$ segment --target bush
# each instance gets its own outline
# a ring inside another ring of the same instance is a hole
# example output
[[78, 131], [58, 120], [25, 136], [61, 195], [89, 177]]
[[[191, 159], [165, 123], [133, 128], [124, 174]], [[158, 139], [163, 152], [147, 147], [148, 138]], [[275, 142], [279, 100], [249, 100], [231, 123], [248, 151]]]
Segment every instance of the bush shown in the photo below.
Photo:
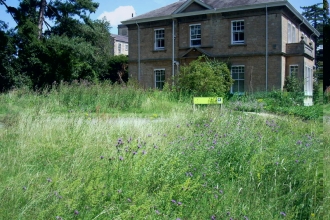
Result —
[[196, 60], [192, 61], [188, 66], [182, 66], [179, 73], [177, 80], [177, 84], [178, 88], [191, 94], [194, 96], [220, 96], [225, 97], [228, 93], [233, 82], [228, 66], [226, 63], [208, 59], [206, 56], [201, 56]]

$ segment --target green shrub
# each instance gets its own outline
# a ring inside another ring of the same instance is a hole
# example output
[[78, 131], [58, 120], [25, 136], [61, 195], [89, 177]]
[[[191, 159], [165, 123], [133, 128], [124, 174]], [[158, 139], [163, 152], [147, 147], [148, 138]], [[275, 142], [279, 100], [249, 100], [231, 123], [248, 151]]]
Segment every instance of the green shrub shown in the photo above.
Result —
[[225, 97], [228, 93], [233, 82], [228, 66], [226, 63], [208, 59], [207, 57], [201, 56], [196, 60], [192, 61], [189, 65], [181, 67], [180, 72], [177, 79], [177, 85], [178, 89], [182, 90], [191, 94], [194, 96], [220, 96]]

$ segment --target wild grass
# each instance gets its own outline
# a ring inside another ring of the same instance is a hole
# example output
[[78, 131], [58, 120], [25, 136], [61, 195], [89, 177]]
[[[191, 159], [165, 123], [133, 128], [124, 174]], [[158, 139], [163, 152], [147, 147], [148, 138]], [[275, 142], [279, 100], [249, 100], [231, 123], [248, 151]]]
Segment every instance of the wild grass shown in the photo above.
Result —
[[[224, 108], [220, 111], [217, 106], [203, 107], [194, 111], [188, 101], [179, 101], [168, 94], [157, 91], [146, 91], [135, 89], [141, 99], [125, 109], [120, 101], [115, 105], [117, 88], [107, 88], [104, 84], [105, 88], [76, 88], [78, 91], [54, 90], [41, 95], [29, 92], [15, 91], [0, 96], [2, 113], [1, 120], [3, 126], [0, 131], [0, 219], [203, 219], [323, 219], [326, 215], [323, 202], [324, 196], [322, 177], [323, 165], [322, 124], [318, 121], [305, 121], [289, 116], [272, 118], [243, 113]], [[119, 90], [117, 97], [126, 97], [127, 89]], [[88, 89], [94, 95], [88, 95]]]

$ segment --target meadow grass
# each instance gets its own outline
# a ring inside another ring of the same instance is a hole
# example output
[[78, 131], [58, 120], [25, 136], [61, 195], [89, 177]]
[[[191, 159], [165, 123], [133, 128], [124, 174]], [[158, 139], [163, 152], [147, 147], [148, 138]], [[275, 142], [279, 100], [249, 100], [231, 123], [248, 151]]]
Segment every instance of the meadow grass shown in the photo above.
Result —
[[[65, 87], [36, 95], [29, 91], [14, 91], [1, 95], [0, 121], [3, 125], [0, 131], [0, 219], [204, 219], [322, 219], [327, 215], [323, 207], [328, 204], [328, 193], [324, 197], [323, 178], [322, 138], [323, 126], [319, 121], [304, 121], [291, 116], [275, 117], [266, 117], [238, 112], [223, 108], [221, 112], [217, 106], [201, 107], [194, 111], [187, 98], [177, 99], [166, 93], [128, 88], [109, 88], [105, 84], [98, 87], [77, 85], [73, 88]], [[139, 99], [133, 104], [125, 101], [121, 102], [119, 97]], [[325, 175], [326, 184], [329, 178]], [[325, 138], [325, 144], [330, 141]]]

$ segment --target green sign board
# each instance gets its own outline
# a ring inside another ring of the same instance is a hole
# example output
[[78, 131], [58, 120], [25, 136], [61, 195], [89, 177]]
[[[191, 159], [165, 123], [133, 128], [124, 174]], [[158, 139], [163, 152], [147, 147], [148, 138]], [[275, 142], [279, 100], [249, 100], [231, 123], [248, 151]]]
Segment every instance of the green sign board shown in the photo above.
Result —
[[223, 98], [221, 97], [194, 97], [193, 100], [193, 104], [223, 104]]

